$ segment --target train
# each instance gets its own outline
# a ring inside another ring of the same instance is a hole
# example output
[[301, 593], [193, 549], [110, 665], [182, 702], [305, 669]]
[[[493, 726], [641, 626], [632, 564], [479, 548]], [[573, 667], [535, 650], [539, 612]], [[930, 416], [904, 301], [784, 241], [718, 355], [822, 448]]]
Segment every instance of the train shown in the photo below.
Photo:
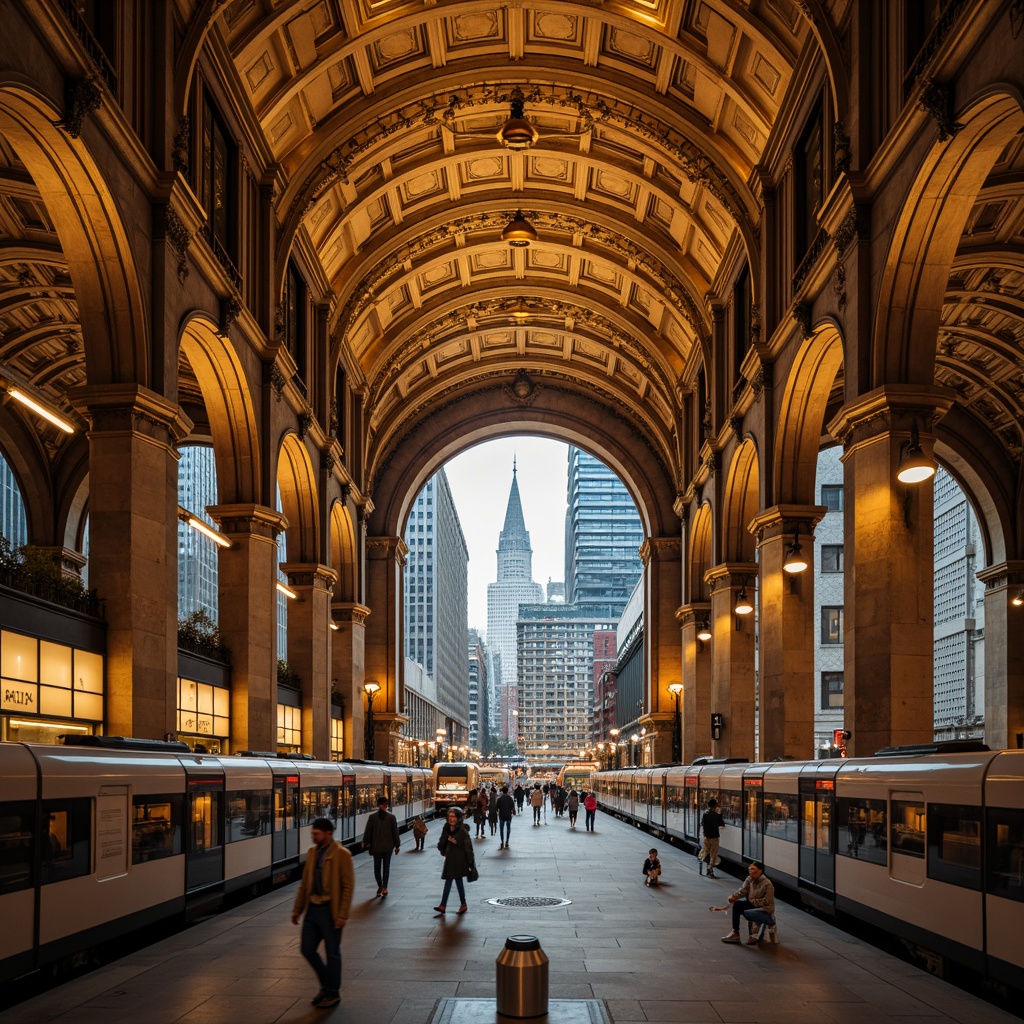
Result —
[[0, 742], [0, 922], [0, 983], [65, 964], [108, 941], [174, 916], [184, 920], [208, 912], [232, 894], [261, 892], [294, 876], [311, 841], [310, 823], [323, 815], [336, 823], [335, 838], [351, 847], [358, 843], [379, 796], [386, 795], [403, 830], [418, 816], [434, 813], [431, 769], [373, 763], [327, 762], [255, 752], [234, 756], [191, 753], [185, 744], [89, 736], [86, 745], [55, 746]]
[[474, 762], [456, 762], [438, 761], [433, 770], [434, 802], [438, 813], [444, 813], [449, 806], [463, 807], [467, 804], [469, 792], [480, 787], [479, 765]]
[[595, 761], [587, 761], [582, 760], [568, 762], [561, 767], [557, 779], [558, 785], [568, 790], [589, 790], [593, 773], [599, 769], [599, 764]]
[[950, 975], [957, 966], [1019, 993], [1024, 986], [1024, 751], [991, 751], [982, 744], [968, 742], [885, 749], [873, 757], [801, 762], [743, 763], [714, 762], [595, 772], [592, 783], [603, 809], [658, 836], [694, 850], [698, 849], [700, 819], [710, 797], [717, 799], [724, 821], [719, 858], [741, 874], [751, 859], [762, 860], [769, 877], [818, 912], [857, 919], [897, 937], [933, 971]]

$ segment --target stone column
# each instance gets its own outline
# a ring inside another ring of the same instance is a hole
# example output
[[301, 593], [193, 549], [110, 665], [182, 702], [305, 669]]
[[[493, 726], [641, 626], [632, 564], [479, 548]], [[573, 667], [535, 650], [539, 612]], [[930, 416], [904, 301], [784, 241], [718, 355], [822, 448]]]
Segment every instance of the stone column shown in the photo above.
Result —
[[[402, 537], [387, 537], [368, 537], [366, 541], [367, 573], [367, 603], [372, 610], [365, 633], [365, 682], [374, 681], [381, 687], [374, 700], [375, 759], [389, 761], [397, 755], [397, 745], [391, 733], [400, 728], [404, 678], [403, 631], [403, 599], [402, 574], [408, 549]], [[357, 746], [362, 747], [362, 737], [356, 737]]]
[[331, 592], [338, 576], [331, 567], [320, 564], [283, 563], [280, 568], [287, 575], [290, 587], [298, 594], [298, 599], [290, 603], [288, 618], [289, 666], [299, 675], [303, 702], [302, 725], [302, 743], [304, 752], [313, 754], [318, 760], [330, 761], [331, 631], [329, 627], [331, 611]]
[[900, 464], [915, 428], [925, 455], [932, 454], [931, 424], [952, 405], [948, 391], [907, 385], [874, 390], [841, 410], [828, 429], [844, 445], [845, 551], [844, 725], [852, 734], [847, 746], [851, 755], [866, 756], [885, 746], [931, 742], [934, 735], [933, 680], [934, 614], [933, 481], [907, 486], [896, 480]]
[[338, 688], [344, 697], [344, 736], [346, 757], [356, 756], [354, 750], [362, 748], [365, 723], [363, 684], [365, 676], [365, 623], [370, 611], [366, 606], [356, 603], [334, 602], [332, 606], [334, 624], [338, 627], [333, 633], [331, 652], [332, 682], [336, 679]]
[[976, 575], [986, 584], [985, 601], [984, 677], [985, 699], [985, 740], [992, 749], [1019, 749], [1024, 746], [1024, 604], [1014, 605], [1014, 599], [1024, 600], [1024, 560], [1015, 560], [988, 567]]
[[75, 406], [89, 421], [89, 583], [106, 603], [107, 639], [106, 733], [160, 739], [176, 730], [177, 628], [177, 444], [193, 426], [177, 406], [145, 388], [134, 384], [82, 386], [71, 393]]
[[688, 604], [677, 609], [675, 616], [680, 626], [683, 656], [682, 672], [683, 692], [682, 700], [683, 718], [683, 763], [691, 763], [695, 757], [711, 752], [710, 728], [712, 677], [712, 663], [711, 644], [696, 639], [698, 624], [703, 622], [710, 616], [710, 604]]
[[78, 551], [59, 545], [32, 545], [34, 550], [49, 556], [60, 572], [61, 578], [82, 583], [82, 571], [89, 560]]
[[[758, 538], [760, 574], [759, 599], [759, 747], [757, 759], [764, 761], [780, 757], [806, 759], [814, 755], [814, 662], [815, 634], [814, 611], [813, 528], [827, 510], [820, 506], [778, 505], [764, 511], [754, 518], [751, 528]], [[790, 575], [782, 569], [787, 552], [797, 540], [810, 564], [806, 571]]]
[[745, 587], [749, 596], [754, 594], [758, 568], [757, 563], [723, 563], [710, 569], [704, 577], [711, 590], [712, 670], [711, 701], [713, 710], [723, 714], [722, 738], [712, 742], [712, 751], [716, 757], [746, 757], [753, 761], [756, 753], [755, 721], [756, 711], [755, 636], [755, 615], [738, 616], [734, 610], [738, 593]]
[[675, 613], [681, 598], [682, 576], [681, 561], [682, 545], [680, 537], [646, 538], [639, 551], [645, 568], [644, 646], [646, 689], [644, 700], [645, 715], [641, 716], [640, 723], [650, 735], [650, 751], [655, 763], [669, 763], [672, 752], [672, 720], [675, 713], [675, 699], [667, 686], [683, 681], [682, 644]]
[[232, 545], [221, 550], [218, 557], [218, 623], [222, 641], [231, 652], [232, 664], [231, 709], [231, 749], [235, 752], [246, 750], [277, 751], [277, 651], [276, 647], [277, 577], [277, 534], [287, 528], [287, 521], [282, 514], [268, 507], [252, 504], [209, 506], [208, 511]]

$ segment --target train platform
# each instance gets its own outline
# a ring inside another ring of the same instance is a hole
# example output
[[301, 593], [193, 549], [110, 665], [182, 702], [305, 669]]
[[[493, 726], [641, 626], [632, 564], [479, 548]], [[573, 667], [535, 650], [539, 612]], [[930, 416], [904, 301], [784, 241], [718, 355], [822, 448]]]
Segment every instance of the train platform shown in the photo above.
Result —
[[[356, 855], [356, 894], [343, 941], [342, 1005], [328, 1011], [310, 1008], [316, 980], [299, 953], [299, 929], [289, 922], [295, 884], [215, 916], [113, 963], [0, 1013], [3, 1024], [229, 1024], [278, 1024], [328, 1021], [332, 1024], [433, 1024], [506, 1020], [495, 1016], [495, 961], [510, 934], [537, 935], [550, 961], [550, 1014], [540, 1024], [603, 1020], [619, 1024], [851, 1024], [1012, 1024], [1020, 1019], [858, 939], [793, 905], [778, 904], [779, 944], [725, 945], [719, 939], [729, 930], [725, 914], [709, 912], [739, 886], [736, 878], [700, 876], [696, 858], [599, 811], [595, 832], [575, 831], [549, 811], [546, 826], [533, 827], [527, 813], [514, 819], [509, 851], [499, 850], [497, 836], [475, 841], [480, 880], [467, 888], [469, 912], [457, 917], [454, 890], [447, 915], [433, 913], [441, 893], [441, 861], [435, 846], [441, 825], [431, 821], [425, 852], [413, 852], [412, 835], [403, 835], [402, 853], [393, 859], [388, 898], [376, 898], [370, 857]], [[658, 848], [665, 874], [658, 888], [645, 888], [640, 868], [651, 845]]]

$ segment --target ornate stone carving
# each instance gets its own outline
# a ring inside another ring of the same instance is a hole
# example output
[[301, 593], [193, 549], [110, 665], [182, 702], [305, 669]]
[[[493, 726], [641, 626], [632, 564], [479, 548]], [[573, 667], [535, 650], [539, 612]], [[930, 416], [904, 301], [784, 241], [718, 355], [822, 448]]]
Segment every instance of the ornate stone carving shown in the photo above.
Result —
[[752, 390], [755, 400], [760, 400], [764, 390], [766, 377], [765, 367], [762, 364], [755, 373], [750, 382]]
[[79, 139], [87, 115], [100, 106], [101, 95], [92, 78], [71, 80], [66, 84], [65, 111], [64, 117], [56, 122], [56, 127], [60, 128], [72, 139]]
[[174, 170], [184, 176], [189, 174], [190, 118], [186, 115], [182, 115], [179, 119], [177, 129], [173, 138], [172, 159]]
[[743, 419], [740, 417], [734, 417], [730, 419], [730, 427], [737, 444], [741, 444], [743, 441]]
[[298, 422], [298, 434], [301, 441], [305, 439], [314, 422], [314, 418], [311, 410], [307, 408], [300, 414]]
[[793, 310], [793, 315], [795, 320], [800, 327], [804, 338], [810, 337], [812, 333], [812, 318], [813, 314], [811, 304], [807, 302], [799, 302], [794, 305]]
[[965, 126], [953, 118], [953, 90], [950, 84], [937, 82], [933, 80], [926, 80], [919, 104], [919, 108], [927, 112], [936, 122], [939, 142], [944, 143], [957, 134]]
[[228, 337], [231, 327], [237, 320], [241, 312], [241, 304], [237, 295], [233, 294], [221, 299], [220, 306], [220, 314], [218, 332], [222, 337]]
[[710, 400], [706, 400], [701, 423], [702, 433], [702, 440], [708, 441], [712, 438], [713, 432], [712, 404]]
[[844, 258], [849, 247], [855, 239], [859, 238], [859, 220], [857, 208], [853, 207], [847, 214], [837, 229], [833, 238], [837, 253], [840, 259]]
[[321, 450], [321, 468], [325, 475], [330, 476], [338, 462], [333, 449], [332, 445], [326, 445]]
[[847, 302], [846, 285], [846, 273], [844, 264], [841, 262], [837, 262], [832, 278], [832, 285], [837, 301], [837, 305], [840, 312], [844, 310]]
[[186, 258], [191, 242], [192, 236], [172, 207], [166, 206], [164, 213], [164, 221], [165, 237], [177, 255], [177, 276], [180, 284], [184, 284], [189, 273]]
[[751, 345], [759, 344], [761, 339], [761, 330], [762, 324], [759, 306], [757, 303], [752, 303], [750, 307], [750, 341]]
[[283, 345], [285, 340], [285, 311], [283, 302], [278, 302], [275, 307], [274, 318], [274, 341], [279, 345]]
[[281, 402], [283, 390], [287, 383], [287, 379], [282, 371], [275, 361], [270, 368], [270, 378], [271, 386], [276, 396], [278, 402]]
[[530, 406], [543, 388], [543, 385], [535, 384], [524, 369], [520, 369], [517, 373], [512, 385], [504, 385], [503, 390], [507, 397], [516, 404], [522, 407]]
[[835, 169], [837, 173], [844, 173], [848, 172], [852, 163], [852, 152], [850, 146], [850, 138], [845, 129], [843, 120], [837, 120], [833, 126], [833, 152]]

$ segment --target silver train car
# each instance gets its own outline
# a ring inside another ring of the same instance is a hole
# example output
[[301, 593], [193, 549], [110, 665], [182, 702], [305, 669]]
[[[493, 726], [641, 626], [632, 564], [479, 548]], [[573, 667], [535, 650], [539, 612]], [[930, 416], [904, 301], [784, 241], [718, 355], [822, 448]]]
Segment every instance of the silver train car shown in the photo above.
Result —
[[379, 795], [387, 795], [401, 828], [407, 828], [417, 815], [433, 815], [433, 778], [429, 769], [376, 764], [326, 763], [268, 755], [224, 756], [190, 753], [184, 745], [128, 741], [107, 746], [54, 746], [0, 742], [0, 978], [0, 983], [63, 962], [114, 938], [166, 918], [196, 916], [243, 889], [258, 893], [293, 876], [311, 842], [310, 823], [322, 815], [336, 822], [336, 838], [350, 846], [359, 842]]
[[721, 763], [629, 769], [594, 773], [593, 784], [603, 809], [671, 841], [697, 849], [701, 815], [710, 797], [717, 798], [726, 826], [721, 835], [720, 858], [741, 873], [751, 858], [763, 861], [770, 877], [819, 911], [859, 919], [901, 939], [936, 971], [955, 964], [1018, 991], [1024, 986], [1024, 751], [993, 751], [965, 744], [891, 749], [871, 758], [762, 764]]

